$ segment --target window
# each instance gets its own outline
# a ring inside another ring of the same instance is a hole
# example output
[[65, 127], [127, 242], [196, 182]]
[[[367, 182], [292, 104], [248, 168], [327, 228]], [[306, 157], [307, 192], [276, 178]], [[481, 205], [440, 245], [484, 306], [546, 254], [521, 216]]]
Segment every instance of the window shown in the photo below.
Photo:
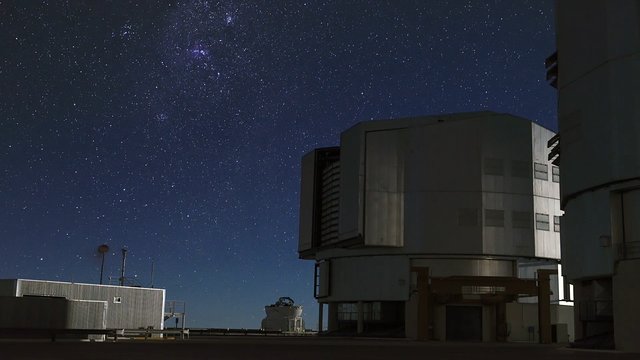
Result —
[[573, 301], [573, 293], [572, 284], [569, 283], [568, 280], [564, 279], [563, 283], [563, 287], [564, 293], [563, 299], [559, 299], [562, 300], [569, 301]]
[[319, 298], [329, 296], [330, 265], [330, 261], [320, 261], [315, 264], [314, 273], [314, 297]]
[[512, 216], [512, 227], [515, 228], [530, 229], [531, 227], [531, 213], [526, 211], [513, 211]]
[[[370, 307], [368, 312], [365, 312], [365, 320], [381, 320], [381, 302], [371, 302], [373, 303], [369, 303]], [[366, 306], [364, 310], [367, 310]]]
[[478, 225], [478, 209], [458, 209], [458, 226], [473, 227]]
[[552, 166], [552, 181], [558, 183], [560, 182], [560, 171], [559, 167], [556, 166]]
[[484, 174], [488, 175], [492, 175], [503, 176], [504, 174], [504, 166], [503, 161], [502, 159], [490, 158], [485, 158], [484, 161]]
[[[338, 306], [337, 316], [339, 321], [357, 321], [358, 317], [358, 303], [339, 303]], [[362, 302], [363, 308], [363, 316], [365, 321], [377, 320], [381, 320], [381, 302]]]
[[504, 211], [502, 210], [485, 209], [485, 226], [490, 227], [504, 227]]
[[122, 298], [119, 296], [117, 296], [113, 298], [113, 303], [118, 304], [120, 304], [122, 302]]
[[531, 163], [526, 161], [513, 160], [511, 164], [511, 175], [514, 177], [525, 178], [529, 178], [531, 174]]
[[554, 216], [554, 231], [556, 232], [560, 232], [560, 216]]
[[548, 166], [545, 164], [538, 163], [534, 163], [534, 176], [536, 179], [547, 180], [548, 180]]
[[357, 319], [357, 304], [351, 303], [341, 303], [339, 304], [338, 305], [337, 314], [338, 320], [349, 321], [356, 321]]
[[549, 224], [549, 215], [545, 214], [536, 213], [536, 229], [540, 230], [544, 230], [548, 231], [550, 229]]

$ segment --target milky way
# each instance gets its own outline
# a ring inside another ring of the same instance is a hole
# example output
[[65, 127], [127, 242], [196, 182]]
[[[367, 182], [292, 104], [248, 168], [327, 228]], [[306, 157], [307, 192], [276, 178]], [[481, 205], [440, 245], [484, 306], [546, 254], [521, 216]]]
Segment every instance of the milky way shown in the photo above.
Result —
[[280, 296], [290, 296], [305, 306], [308, 324], [315, 327], [317, 310], [312, 296], [313, 264], [297, 259], [299, 164], [301, 156], [315, 147], [338, 145], [340, 132], [362, 120], [488, 109], [524, 116], [554, 129], [555, 125], [555, 93], [544, 81], [544, 58], [554, 51], [552, 1], [356, 1], [129, 1], [0, 1], [0, 249], [0, 278], [19, 277], [97, 283], [100, 263], [96, 248], [106, 242], [113, 249], [107, 258], [106, 273], [116, 279], [119, 275], [119, 248], [129, 248], [128, 275], [139, 285], [150, 286], [152, 262], [155, 268], [154, 285], [166, 288], [168, 298], [188, 301], [190, 326], [258, 327], [265, 306]]

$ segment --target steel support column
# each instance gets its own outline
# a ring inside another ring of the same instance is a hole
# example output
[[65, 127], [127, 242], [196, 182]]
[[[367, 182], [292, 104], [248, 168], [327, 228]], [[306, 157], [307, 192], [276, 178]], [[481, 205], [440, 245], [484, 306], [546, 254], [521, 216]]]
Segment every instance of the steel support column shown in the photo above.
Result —
[[324, 304], [320, 302], [319, 303], [319, 308], [318, 315], [319, 313], [318, 322], [318, 333], [321, 333], [323, 330], [323, 312]]

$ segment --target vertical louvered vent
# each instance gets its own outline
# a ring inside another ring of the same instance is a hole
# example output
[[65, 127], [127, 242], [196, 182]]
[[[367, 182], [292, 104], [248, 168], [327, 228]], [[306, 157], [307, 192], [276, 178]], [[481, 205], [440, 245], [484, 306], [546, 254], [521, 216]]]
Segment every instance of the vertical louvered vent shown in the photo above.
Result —
[[321, 185], [321, 209], [320, 220], [320, 244], [324, 245], [336, 242], [338, 239], [338, 219], [339, 197], [340, 163], [337, 161], [331, 163], [322, 170]]

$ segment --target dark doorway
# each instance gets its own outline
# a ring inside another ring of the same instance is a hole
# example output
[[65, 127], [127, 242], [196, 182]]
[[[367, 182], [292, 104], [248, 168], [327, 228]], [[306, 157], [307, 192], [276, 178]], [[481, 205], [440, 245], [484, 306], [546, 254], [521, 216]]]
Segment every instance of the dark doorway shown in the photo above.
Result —
[[482, 306], [446, 306], [446, 341], [482, 341]]

